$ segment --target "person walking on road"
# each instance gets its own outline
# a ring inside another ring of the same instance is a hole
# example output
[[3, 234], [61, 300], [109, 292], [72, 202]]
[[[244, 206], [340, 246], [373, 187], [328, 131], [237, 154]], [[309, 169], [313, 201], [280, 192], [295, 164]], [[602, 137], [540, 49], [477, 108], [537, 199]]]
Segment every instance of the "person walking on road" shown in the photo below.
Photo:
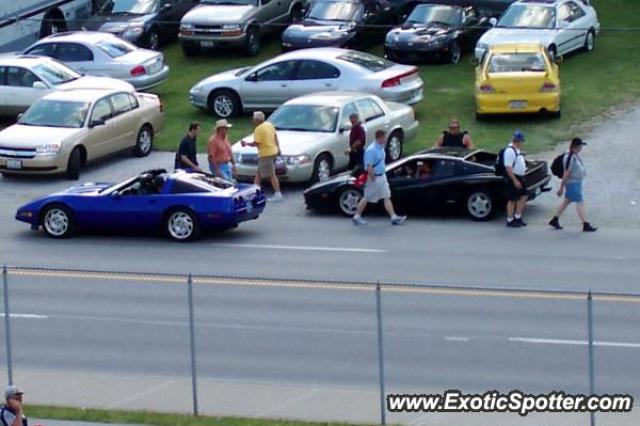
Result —
[[233, 126], [225, 119], [221, 119], [216, 122], [215, 130], [214, 134], [210, 137], [207, 145], [208, 159], [210, 170], [213, 175], [229, 181], [233, 181], [235, 163], [233, 158], [231, 145], [228, 138], [228, 129]]
[[350, 131], [349, 140], [349, 149], [347, 152], [349, 156], [348, 170], [364, 171], [364, 167], [363, 163], [364, 157], [364, 151], [366, 144], [366, 132], [360, 121], [359, 117], [357, 113], [352, 113], [349, 118], [352, 126]]
[[375, 132], [375, 143], [370, 144], [367, 148], [364, 155], [364, 165], [368, 176], [365, 185], [364, 192], [364, 196], [357, 205], [357, 210], [351, 221], [356, 225], [365, 225], [368, 223], [362, 218], [362, 214], [366, 208], [368, 203], [375, 203], [382, 199], [384, 202], [385, 209], [389, 215], [392, 225], [400, 225], [406, 220], [406, 216], [400, 216], [396, 214], [391, 200], [391, 195], [385, 172], [385, 163], [386, 155], [385, 151], [386, 139], [386, 134], [382, 129]]
[[23, 414], [22, 399], [23, 392], [15, 386], [8, 386], [5, 391], [5, 402], [3, 406], [0, 410], [0, 422], [2, 426], [28, 426], [27, 417]]
[[476, 149], [468, 132], [460, 130], [460, 123], [458, 119], [451, 119], [448, 130], [443, 131], [441, 136], [438, 139], [435, 144], [436, 147], [455, 147], [471, 149]]
[[279, 182], [275, 170], [275, 161], [280, 152], [279, 144], [276, 129], [270, 122], [266, 121], [265, 114], [261, 111], [256, 111], [253, 115], [253, 123], [255, 127], [254, 134], [254, 142], [241, 142], [241, 146], [255, 146], [258, 150], [258, 167], [254, 183], [259, 186], [264, 178], [269, 178], [275, 194], [268, 200], [272, 202], [279, 202], [283, 200]]
[[201, 129], [199, 122], [192, 122], [189, 126], [188, 131], [181, 141], [176, 153], [174, 166], [176, 170], [179, 169], [202, 172], [202, 171], [198, 164], [197, 155], [197, 146], [196, 139]]
[[585, 166], [579, 154], [586, 143], [579, 138], [575, 138], [571, 141], [569, 150], [563, 157], [564, 173], [561, 182], [560, 187], [557, 192], [557, 196], [560, 197], [564, 194], [564, 198], [558, 207], [554, 216], [548, 224], [558, 230], [563, 229], [558, 220], [570, 203], [575, 203], [577, 213], [583, 224], [583, 232], [593, 232], [597, 230], [587, 219], [583, 200], [582, 189], [582, 183], [586, 174]]
[[524, 177], [526, 173], [526, 163], [521, 150], [522, 145], [525, 141], [524, 135], [520, 130], [516, 130], [513, 136], [511, 143], [505, 148], [503, 156], [503, 164], [506, 171], [506, 183], [507, 201], [507, 221], [506, 226], [512, 228], [522, 227], [527, 225], [522, 218], [524, 207], [528, 198], [528, 194], [525, 186]]

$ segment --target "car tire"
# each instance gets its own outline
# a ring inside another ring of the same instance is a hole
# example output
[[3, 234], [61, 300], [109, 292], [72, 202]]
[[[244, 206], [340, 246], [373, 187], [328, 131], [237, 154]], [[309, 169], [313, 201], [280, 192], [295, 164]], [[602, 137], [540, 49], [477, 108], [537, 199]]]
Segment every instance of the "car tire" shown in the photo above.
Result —
[[462, 51], [460, 45], [457, 41], [454, 40], [449, 47], [448, 61], [452, 64], [458, 64], [460, 61], [462, 57]]
[[153, 147], [153, 142], [154, 136], [152, 128], [148, 125], [143, 125], [139, 132], [136, 140], [136, 144], [134, 148], [134, 155], [138, 157], [145, 157], [149, 155]]
[[70, 180], [78, 180], [80, 175], [80, 171], [82, 167], [82, 157], [80, 148], [77, 147], [72, 150], [67, 163], [66, 177]]
[[363, 196], [362, 191], [352, 186], [348, 186], [348, 187], [341, 189], [338, 193], [335, 199], [337, 209], [343, 216], [350, 217], [354, 215], [356, 211], [357, 205]]
[[156, 51], [159, 51], [160, 45], [160, 35], [156, 29], [151, 29], [148, 33], [146, 37], [146, 41], [145, 44], [148, 49]]
[[465, 199], [465, 210], [469, 218], [475, 221], [486, 221], [490, 220], [494, 213], [496, 203], [493, 195], [491, 191], [485, 188], [470, 190]]
[[200, 230], [196, 216], [192, 211], [186, 208], [180, 207], [170, 210], [165, 216], [164, 227], [166, 235], [171, 239], [178, 242], [186, 242], [194, 240], [199, 236]]
[[591, 28], [587, 33], [586, 37], [585, 38], [585, 42], [582, 50], [585, 52], [590, 52], [594, 50], [595, 46], [595, 31]]
[[402, 132], [397, 130], [392, 132], [387, 141], [386, 148], [386, 162], [389, 163], [397, 160], [401, 158], [403, 150], [403, 142], [404, 138]]
[[314, 166], [313, 173], [310, 182], [312, 184], [319, 182], [324, 182], [330, 179], [333, 172], [333, 160], [329, 154], [324, 153], [318, 156], [315, 161]]
[[71, 237], [75, 232], [75, 222], [72, 210], [64, 204], [52, 204], [45, 207], [42, 212], [40, 222], [47, 236], [57, 239], [62, 239]]
[[192, 57], [198, 55], [200, 51], [200, 47], [199, 45], [195, 43], [183, 42], [182, 44], [182, 48], [183, 52], [186, 57]]
[[230, 90], [218, 90], [211, 93], [208, 100], [208, 105], [210, 112], [222, 118], [228, 118], [240, 115], [242, 111], [242, 107], [240, 99], [236, 93]]
[[260, 51], [261, 43], [260, 37], [260, 33], [258, 28], [252, 25], [247, 31], [246, 39], [245, 44], [245, 51], [247, 55], [252, 57], [257, 55]]

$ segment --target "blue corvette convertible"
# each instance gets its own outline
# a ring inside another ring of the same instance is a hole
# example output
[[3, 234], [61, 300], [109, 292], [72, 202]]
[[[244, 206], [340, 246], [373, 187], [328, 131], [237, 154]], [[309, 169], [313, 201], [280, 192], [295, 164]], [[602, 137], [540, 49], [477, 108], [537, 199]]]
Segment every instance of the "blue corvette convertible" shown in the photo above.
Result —
[[16, 219], [30, 224], [34, 230], [42, 226], [48, 236], [55, 238], [68, 238], [78, 230], [121, 231], [144, 231], [163, 230], [169, 238], [178, 241], [188, 241], [197, 237], [202, 231], [235, 227], [241, 222], [257, 218], [264, 209], [266, 202], [263, 192], [255, 185], [235, 184], [206, 174], [178, 171], [171, 173], [158, 169], [147, 171], [117, 184], [101, 183], [86, 183], [33, 201], [18, 209]]

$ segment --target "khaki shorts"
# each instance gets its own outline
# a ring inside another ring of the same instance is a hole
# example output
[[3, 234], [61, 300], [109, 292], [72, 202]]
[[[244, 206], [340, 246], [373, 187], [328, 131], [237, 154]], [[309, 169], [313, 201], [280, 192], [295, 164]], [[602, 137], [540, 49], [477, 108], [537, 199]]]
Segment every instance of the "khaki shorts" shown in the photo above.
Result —
[[268, 156], [266, 157], [260, 157], [258, 160], [258, 173], [261, 178], [269, 178], [275, 175], [275, 162], [276, 156]]
[[375, 181], [368, 179], [365, 185], [364, 192], [364, 197], [368, 203], [375, 203], [382, 199], [386, 199], [391, 197], [390, 190], [387, 179], [385, 174], [381, 176], [376, 176]]

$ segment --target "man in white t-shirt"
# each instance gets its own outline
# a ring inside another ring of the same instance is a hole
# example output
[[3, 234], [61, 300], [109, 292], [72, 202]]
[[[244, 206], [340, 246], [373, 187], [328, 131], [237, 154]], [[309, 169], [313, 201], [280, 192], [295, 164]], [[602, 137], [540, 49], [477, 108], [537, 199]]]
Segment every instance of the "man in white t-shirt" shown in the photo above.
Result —
[[515, 228], [526, 226], [522, 218], [522, 213], [528, 197], [528, 193], [524, 181], [524, 177], [526, 173], [526, 163], [521, 150], [522, 145], [525, 141], [524, 135], [520, 130], [516, 130], [514, 134], [511, 142], [504, 151], [503, 159], [506, 172], [506, 176], [507, 208], [507, 220], [506, 227]]

